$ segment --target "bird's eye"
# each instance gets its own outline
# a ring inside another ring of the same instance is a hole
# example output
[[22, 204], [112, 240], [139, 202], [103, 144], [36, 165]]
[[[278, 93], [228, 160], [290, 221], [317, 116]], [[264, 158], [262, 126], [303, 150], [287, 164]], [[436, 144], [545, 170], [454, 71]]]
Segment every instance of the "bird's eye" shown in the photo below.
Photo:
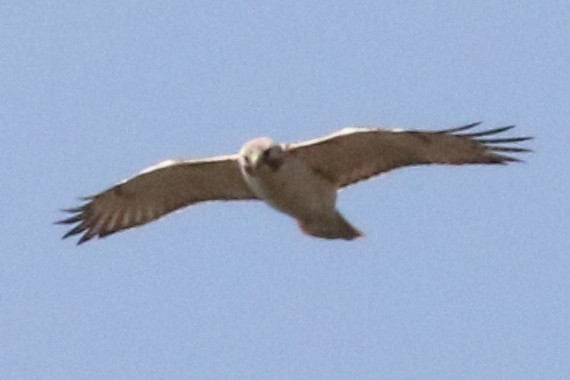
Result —
[[267, 158], [269, 157], [271, 152], [271, 148], [268, 148], [270, 149], [265, 149], [267, 150], [263, 151], [263, 158]]

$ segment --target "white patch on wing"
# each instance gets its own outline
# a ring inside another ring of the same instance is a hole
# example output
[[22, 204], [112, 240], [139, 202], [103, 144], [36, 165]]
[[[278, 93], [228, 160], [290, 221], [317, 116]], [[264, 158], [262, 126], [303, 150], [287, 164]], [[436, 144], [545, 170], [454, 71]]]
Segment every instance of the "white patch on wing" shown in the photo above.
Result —
[[330, 137], [337, 136], [346, 135], [350, 134], [367, 132], [375, 130], [374, 128], [362, 127], [353, 126], [351, 127], [346, 127], [330, 135]]
[[394, 129], [375, 127], [363, 127], [353, 126], [351, 127], [346, 127], [325, 137], [327, 138], [345, 135], [360, 133], [370, 132], [382, 130], [397, 133], [406, 132], [410, 131], [409, 130], [398, 128]]
[[139, 174], [145, 174], [150, 172], [156, 170], [170, 166], [176, 163], [178, 161], [174, 160], [166, 160], [161, 162], [160, 162], [157, 164], [149, 167], [141, 171]]

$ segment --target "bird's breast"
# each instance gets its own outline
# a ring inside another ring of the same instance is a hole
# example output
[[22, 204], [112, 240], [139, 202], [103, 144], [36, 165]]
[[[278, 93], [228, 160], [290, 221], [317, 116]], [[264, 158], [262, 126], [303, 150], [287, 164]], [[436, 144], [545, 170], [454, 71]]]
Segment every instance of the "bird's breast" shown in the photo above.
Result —
[[327, 180], [313, 171], [301, 160], [294, 158], [289, 158], [276, 171], [268, 167], [262, 167], [254, 173], [242, 172], [245, 181], [255, 194], [274, 208], [296, 217], [316, 214], [334, 209], [336, 198], [336, 188]]

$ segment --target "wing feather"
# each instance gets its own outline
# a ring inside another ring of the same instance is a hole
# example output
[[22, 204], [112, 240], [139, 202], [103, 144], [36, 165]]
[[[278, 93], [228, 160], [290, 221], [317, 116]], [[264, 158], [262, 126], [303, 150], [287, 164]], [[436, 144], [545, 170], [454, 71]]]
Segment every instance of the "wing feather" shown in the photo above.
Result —
[[145, 169], [139, 174], [93, 196], [82, 198], [86, 203], [78, 207], [62, 210], [74, 215], [55, 223], [60, 224], [77, 224], [62, 237], [64, 238], [83, 233], [78, 242], [83, 243], [95, 237], [104, 237], [122, 230], [145, 224], [173, 211], [201, 201], [257, 199], [243, 179], [239, 169], [237, 155], [231, 155], [202, 160], [178, 161], [167, 161]]
[[511, 130], [515, 126], [510, 126], [465, 133], [479, 126], [480, 121], [460, 127], [437, 131], [405, 130], [395, 130], [376, 128], [347, 128], [325, 137], [287, 145], [286, 149], [292, 154], [301, 157], [317, 172], [323, 175], [340, 188], [394, 169], [407, 166], [427, 164], [449, 164], [453, 165], [470, 164], [501, 164], [518, 161], [520, 159], [501, 153], [523, 153], [531, 150], [514, 146], [496, 145], [517, 143], [532, 139], [528, 137], [480, 138], [479, 137], [496, 135]]

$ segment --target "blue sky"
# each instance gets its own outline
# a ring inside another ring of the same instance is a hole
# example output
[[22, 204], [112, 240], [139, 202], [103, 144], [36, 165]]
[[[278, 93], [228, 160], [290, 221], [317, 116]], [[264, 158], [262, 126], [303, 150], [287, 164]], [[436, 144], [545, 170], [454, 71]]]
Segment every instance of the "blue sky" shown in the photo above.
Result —
[[[8, 0], [0, 3], [0, 123], [1, 127], [0, 302], [0, 378], [5, 379], [536, 379], [561, 379], [570, 377], [570, 249], [568, 234], [570, 225], [568, 153], [570, 109], [570, 6], [566, 1], [518, 2], [432, 2], [217, 1], [25, 2]], [[536, 136], [526, 163], [502, 167], [423, 167], [397, 171], [341, 192], [338, 208], [367, 235], [355, 242], [333, 242], [304, 237], [291, 219], [257, 202], [202, 204], [141, 228], [77, 247], [72, 240], [59, 240], [65, 230], [51, 223], [63, 216], [58, 209], [77, 205], [76, 197], [96, 192], [166, 158], [200, 157], [237, 152], [247, 139], [265, 134], [283, 142], [317, 137], [353, 124], [426, 129], [447, 128], [479, 120], [491, 128], [515, 122], [518, 134]]]

